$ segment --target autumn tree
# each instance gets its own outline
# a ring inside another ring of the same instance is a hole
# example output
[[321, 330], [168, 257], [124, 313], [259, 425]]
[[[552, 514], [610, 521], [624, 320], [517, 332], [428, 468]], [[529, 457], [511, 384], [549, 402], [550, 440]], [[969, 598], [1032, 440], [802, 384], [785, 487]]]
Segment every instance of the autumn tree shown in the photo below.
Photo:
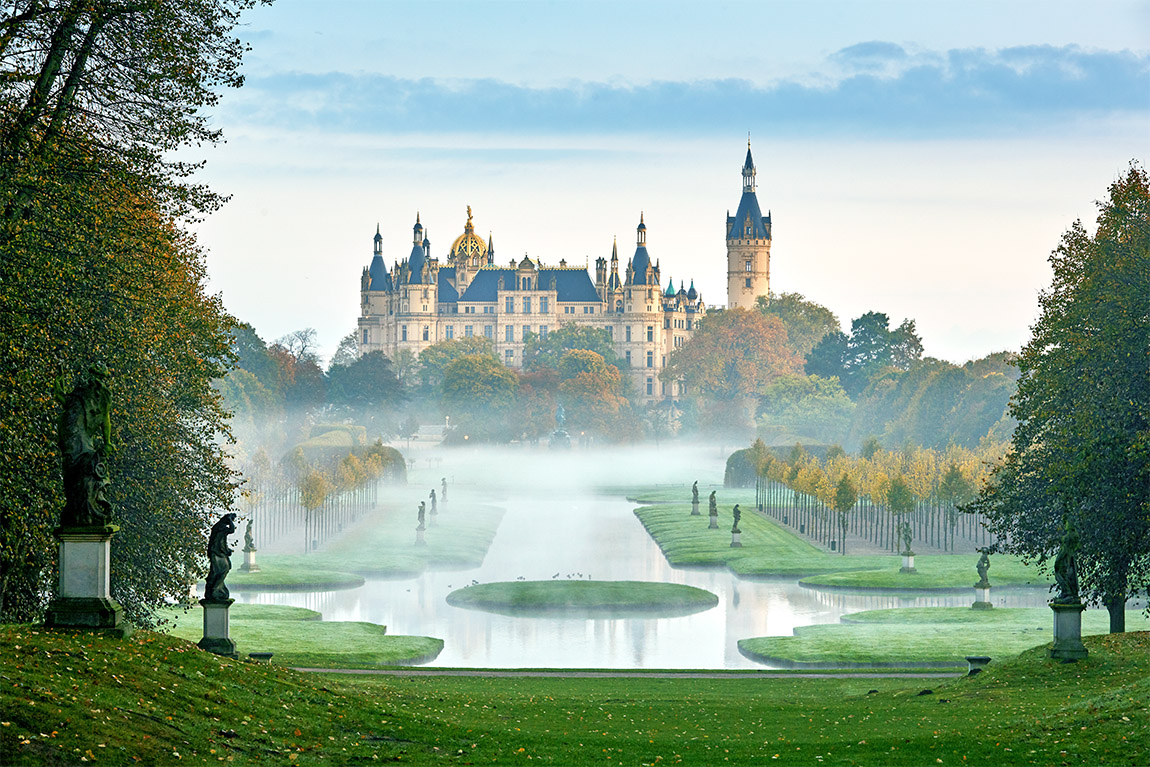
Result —
[[506, 417], [514, 403], [518, 382], [517, 376], [492, 354], [466, 354], [449, 363], [444, 371], [441, 387], [443, 408], [462, 432], [471, 438], [503, 440], [510, 436]]
[[375, 350], [344, 364], [333, 364], [328, 370], [328, 401], [334, 408], [345, 413], [368, 428], [370, 437], [374, 437], [390, 430], [394, 427], [392, 415], [394, 409], [405, 397], [390, 361], [382, 351]]
[[603, 329], [585, 325], [579, 325], [572, 322], [565, 324], [543, 336], [532, 334], [525, 346], [523, 355], [524, 369], [533, 371], [543, 369], [558, 371], [561, 360], [566, 353], [572, 350], [587, 350], [598, 354], [607, 364], [618, 367], [614, 344], [609, 333]]
[[629, 409], [629, 404], [622, 394], [622, 377], [618, 369], [608, 363], [598, 352], [582, 349], [574, 349], [564, 353], [558, 364], [559, 391], [560, 399], [567, 408], [568, 431], [585, 430], [607, 437], [620, 434], [619, 420]]
[[836, 486], [833, 501], [833, 506], [838, 516], [840, 539], [841, 554], [845, 555], [846, 542], [845, 541], [848, 528], [848, 514], [855, 505], [858, 499], [858, 492], [850, 477], [844, 474], [840, 479]]
[[756, 300], [756, 309], [766, 316], [774, 316], [781, 320], [787, 332], [787, 346], [798, 356], [805, 359], [812, 349], [817, 344], [829, 333], [841, 331], [839, 320], [827, 307], [808, 300], [799, 293], [772, 294], [768, 296], [759, 296]]
[[446, 369], [451, 363], [464, 356], [477, 354], [494, 355], [494, 347], [490, 339], [480, 336], [472, 336], [456, 339], [440, 341], [424, 349], [418, 356], [419, 367], [418, 371], [423, 386], [429, 393], [437, 391], [443, 385]]
[[1053, 284], [1039, 296], [1040, 315], [1019, 358], [1020, 380], [1010, 411], [1018, 422], [1008, 455], [971, 507], [988, 515], [990, 529], [1000, 538], [996, 548], [1044, 563], [1056, 554], [1065, 524], [1073, 527], [1081, 539], [1076, 562], [1083, 601], [1102, 604], [1109, 610], [1111, 632], [1124, 631], [1127, 596], [1150, 585], [1150, 377], [1147, 373], [1150, 344], [1150, 189], [1145, 169], [1133, 162], [1127, 173], [1110, 186], [1108, 198], [1100, 203], [1096, 231], [1092, 236], [1076, 221], [1050, 256]]

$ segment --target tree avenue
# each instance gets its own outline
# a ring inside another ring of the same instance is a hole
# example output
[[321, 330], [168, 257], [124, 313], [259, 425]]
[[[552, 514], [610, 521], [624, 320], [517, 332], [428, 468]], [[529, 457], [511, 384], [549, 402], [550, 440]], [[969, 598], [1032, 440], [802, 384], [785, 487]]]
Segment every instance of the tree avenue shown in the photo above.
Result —
[[996, 548], [1043, 562], [1053, 557], [1068, 525], [1080, 536], [1077, 565], [1082, 600], [1109, 608], [1111, 632], [1124, 631], [1124, 605], [1128, 596], [1150, 584], [1150, 375], [1146, 372], [1150, 351], [1150, 190], [1145, 169], [1133, 163], [1124, 176], [1110, 186], [1108, 199], [1101, 201], [1096, 234], [1089, 235], [1079, 221], [1073, 224], [1049, 258], [1054, 275], [1050, 289], [1039, 295], [1040, 316], [1018, 362], [1022, 374], [1010, 410], [1018, 422], [1008, 454], [970, 509], [984, 512], [1001, 541]]

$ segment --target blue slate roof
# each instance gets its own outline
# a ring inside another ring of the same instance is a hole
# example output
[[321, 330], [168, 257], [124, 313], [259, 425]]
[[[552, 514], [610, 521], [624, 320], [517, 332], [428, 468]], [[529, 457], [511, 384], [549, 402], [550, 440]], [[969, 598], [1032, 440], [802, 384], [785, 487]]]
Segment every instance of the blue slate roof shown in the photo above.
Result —
[[516, 270], [505, 268], [480, 268], [463, 294], [457, 297], [460, 302], [495, 302], [497, 298], [497, 292], [499, 288], [499, 279], [503, 278], [505, 289], [509, 289], [516, 284]]
[[438, 271], [438, 301], [441, 303], [452, 303], [458, 301], [459, 295], [452, 283], [455, 277], [455, 267], [441, 267]]
[[[770, 217], [762, 216], [755, 192], [744, 192], [735, 215], [727, 219], [732, 226], [728, 239], [771, 239], [771, 226]], [[747, 233], [745, 227], [749, 224], [752, 232]]]
[[415, 244], [409, 257], [408, 266], [410, 270], [408, 284], [420, 284], [422, 280], [422, 272], [426, 259], [423, 246], [419, 244]]
[[645, 246], [641, 245], [636, 248], [635, 254], [632, 260], [632, 266], [634, 273], [633, 284], [647, 284], [646, 279], [646, 273], [647, 269], [650, 265], [650, 259]]
[[383, 259], [382, 254], [375, 254], [369, 267], [369, 284], [368, 289], [374, 291], [388, 291], [392, 290], [392, 281]]
[[[539, 288], [545, 290], [555, 290], [557, 294], [556, 300], [567, 302], [599, 302], [600, 299], [589, 274], [586, 270], [579, 269], [545, 268], [539, 269]], [[496, 302], [500, 278], [503, 278], [504, 290], [513, 289], [517, 282], [517, 270], [506, 268], [481, 268], [458, 300], [462, 302]]]

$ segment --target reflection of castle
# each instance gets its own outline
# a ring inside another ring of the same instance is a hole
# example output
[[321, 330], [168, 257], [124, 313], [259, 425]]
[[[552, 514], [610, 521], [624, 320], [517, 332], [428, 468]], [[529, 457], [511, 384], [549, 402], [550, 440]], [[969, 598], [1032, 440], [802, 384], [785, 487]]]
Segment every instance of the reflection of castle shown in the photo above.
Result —
[[[412, 251], [389, 270], [384, 263], [381, 234], [376, 230], [373, 259], [361, 277], [360, 354], [379, 349], [390, 357], [403, 348], [417, 354], [438, 341], [471, 336], [487, 337], [507, 366], [520, 367], [527, 334], [544, 335], [568, 322], [602, 328], [613, 338], [618, 356], [629, 363], [637, 390], [647, 403], [683, 394], [681, 383], [665, 384], [657, 378], [671, 352], [685, 343], [707, 309], [694, 285], [662, 288], [659, 262], [652, 262], [646, 247], [647, 229], [640, 216], [635, 251], [621, 277], [617, 247], [613, 245], [611, 259], [597, 258], [594, 279], [586, 269], [566, 265], [547, 266], [528, 257], [497, 267], [491, 236], [486, 243], [475, 233], [470, 206], [464, 231], [453, 243], [443, 264], [431, 255], [430, 242], [417, 214]], [[762, 218], [754, 192], [754, 169], [748, 146], [742, 199], [735, 217], [727, 217], [728, 295], [732, 306], [753, 306], [755, 297], [767, 293], [771, 218]]]

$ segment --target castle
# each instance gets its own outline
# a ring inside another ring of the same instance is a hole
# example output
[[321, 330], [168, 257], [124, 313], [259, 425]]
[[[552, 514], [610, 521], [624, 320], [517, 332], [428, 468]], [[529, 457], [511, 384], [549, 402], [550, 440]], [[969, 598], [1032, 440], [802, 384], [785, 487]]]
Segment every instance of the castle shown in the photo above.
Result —
[[[573, 323], [604, 329], [613, 340], [618, 357], [629, 365], [638, 398], [648, 405], [686, 393], [682, 383], [658, 380], [669, 354], [687, 341], [707, 311], [701, 294], [692, 286], [662, 286], [659, 262], [651, 259], [647, 249], [647, 229], [641, 214], [636, 232], [636, 249], [621, 275], [617, 244], [613, 244], [611, 258], [597, 258], [594, 279], [585, 268], [568, 266], [562, 259], [556, 267], [528, 257], [497, 267], [492, 236], [485, 242], [476, 234], [469, 205], [463, 233], [455, 239], [443, 263], [431, 255], [431, 245], [417, 213], [411, 254], [388, 269], [382, 251], [382, 238], [377, 226], [371, 263], [361, 276], [361, 312], [358, 322], [359, 354], [379, 350], [391, 357], [404, 348], [415, 354], [440, 341], [480, 335], [491, 341], [496, 353], [509, 367], [522, 367], [525, 342], [532, 334], [543, 337], [564, 324]], [[728, 307], [753, 308], [757, 297], [769, 294], [770, 216], [762, 216], [755, 193], [755, 171], [749, 144], [743, 171], [743, 192], [735, 216], [727, 216]]]

